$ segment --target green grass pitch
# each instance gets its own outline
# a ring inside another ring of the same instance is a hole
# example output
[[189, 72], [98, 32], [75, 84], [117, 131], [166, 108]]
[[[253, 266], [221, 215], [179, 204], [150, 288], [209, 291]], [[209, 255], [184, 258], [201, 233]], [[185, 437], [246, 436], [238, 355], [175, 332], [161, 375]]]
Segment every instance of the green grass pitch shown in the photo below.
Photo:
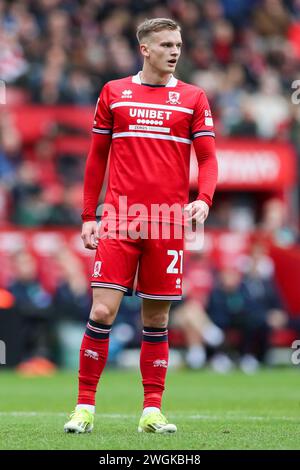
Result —
[[246, 376], [239, 372], [234, 372], [225, 376], [215, 374], [209, 371], [195, 372], [182, 370], [169, 372], [164, 400], [164, 410], [169, 420], [178, 426], [177, 434], [167, 435], [137, 434], [137, 425], [141, 410], [142, 394], [139, 372], [111, 370], [107, 370], [101, 381], [97, 397], [97, 410], [94, 432], [89, 435], [63, 434], [63, 425], [74, 406], [76, 395], [77, 381], [76, 374], [68, 372], [60, 372], [49, 378], [23, 378], [11, 372], [0, 371], [0, 449], [93, 449], [97, 450], [154, 449], [300, 449], [300, 370], [296, 369], [289, 369], [261, 371], [253, 376]]

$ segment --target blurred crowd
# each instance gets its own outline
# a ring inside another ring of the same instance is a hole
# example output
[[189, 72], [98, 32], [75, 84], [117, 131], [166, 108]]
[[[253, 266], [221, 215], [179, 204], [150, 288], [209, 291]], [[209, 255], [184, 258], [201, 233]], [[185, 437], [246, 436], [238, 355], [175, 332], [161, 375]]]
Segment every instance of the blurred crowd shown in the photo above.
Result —
[[[0, 283], [0, 337], [6, 341], [9, 354], [8, 365], [18, 365], [20, 372], [32, 374], [46, 374], [52, 371], [56, 364], [61, 366], [73, 364], [77, 364], [78, 348], [78, 342], [81, 338], [89, 315], [92, 299], [92, 293], [88, 280], [88, 270], [82, 258], [65, 246], [63, 250], [56, 250], [51, 257], [51, 267], [47, 259], [36, 256], [32, 250], [26, 248], [14, 251], [7, 261], [10, 263], [11, 274], [6, 282]], [[140, 343], [142, 332], [140, 321], [140, 301], [137, 296], [125, 298], [123, 302], [111, 336], [110, 347], [110, 362], [115, 363], [118, 355], [127, 345], [136, 346]], [[74, 356], [70, 358], [70, 350], [68, 344], [74, 348]], [[55, 282], [49, 282], [49, 277], [56, 277]], [[42, 266], [47, 265], [43, 274]], [[74, 344], [73, 331], [76, 335]], [[67, 333], [62, 335], [62, 330]]]
[[[300, 317], [290, 317], [284, 300], [280, 294], [274, 275], [275, 274], [274, 263], [263, 244], [259, 242], [253, 244], [247, 256], [236, 257], [234, 261], [226, 263], [215, 270], [211, 262], [204, 254], [194, 253], [189, 259], [186, 268], [185, 296], [183, 302], [173, 305], [173, 314], [171, 318], [171, 325], [180, 329], [187, 347], [185, 358], [186, 364], [193, 369], [200, 369], [208, 363], [217, 372], [226, 373], [238, 366], [246, 373], [254, 373], [260, 366], [271, 362], [269, 354], [270, 348], [277, 346], [277, 339], [283, 330], [288, 331], [296, 336], [300, 334]], [[289, 338], [286, 343], [280, 346], [288, 346]], [[193, 274], [194, 269], [198, 275]]]
[[[276, 136], [284, 139], [289, 131], [300, 143], [296, 135], [299, 128], [299, 109], [291, 105], [292, 83], [300, 74], [300, 0], [89, 0], [38, 0], [10, 1], [0, 0], [0, 75], [1, 79], [24, 90], [26, 100], [47, 105], [66, 103], [78, 105], [95, 104], [100, 89], [106, 81], [136, 73], [142, 65], [135, 35], [137, 25], [147, 17], [172, 17], [181, 23], [184, 46], [183, 55], [177, 69], [177, 77], [203, 87], [206, 91], [218, 122], [217, 132], [226, 135], [237, 135], [258, 136], [269, 139]], [[268, 119], [261, 118], [268, 108]]]
[[[184, 46], [183, 53], [175, 74], [180, 78], [205, 88], [212, 108], [218, 136], [244, 136], [292, 142], [295, 146], [299, 163], [300, 153], [300, 107], [291, 99], [298, 96], [293, 82], [300, 76], [300, 4], [299, 0], [127, 0], [36, 0], [12, 1], [0, 0], [0, 79], [7, 83], [7, 103], [34, 103], [44, 105], [95, 105], [100, 89], [106, 81], [137, 73], [142, 64], [135, 35], [137, 25], [147, 17], [173, 17], [181, 24]], [[80, 187], [85, 159], [69, 154], [58, 154], [55, 144], [55, 123], [29, 147], [22, 140], [22, 136], [10, 113], [2, 112], [0, 118], [0, 218], [2, 223], [6, 221], [29, 226], [80, 224]], [[257, 210], [242, 203], [244, 215], [248, 212], [256, 224]], [[229, 201], [229, 205], [237, 212], [234, 202]], [[219, 212], [226, 212], [224, 204]]]
[[[100, 89], [106, 81], [137, 73], [142, 65], [135, 35], [136, 27], [146, 17], [173, 17], [181, 23], [184, 47], [176, 74], [180, 78], [205, 88], [212, 108], [218, 136], [244, 136], [292, 142], [295, 146], [299, 163], [300, 153], [300, 107], [291, 99], [298, 96], [293, 82], [300, 76], [300, 0], [121, 0], [21, 0], [12, 1], [0, 0], [0, 79], [7, 83], [7, 103], [34, 103], [44, 105], [95, 105]], [[55, 145], [55, 123], [28, 148], [22, 140], [22, 136], [10, 113], [0, 112], [0, 220], [30, 226], [80, 224], [80, 183], [82, 179], [84, 159], [68, 154], [58, 154]], [[256, 210], [248, 206], [246, 210], [255, 218]]]
[[[234, 262], [218, 266], [204, 253], [195, 252], [186, 255], [185, 266], [184, 296], [182, 301], [173, 303], [170, 315], [170, 346], [183, 350], [180, 364], [196, 370], [209, 366], [216, 372], [226, 373], [239, 366], [247, 374], [254, 373], [260, 366], [271, 362], [268, 353], [271, 348], [277, 346], [275, 335], [283, 331], [288, 332], [289, 342], [300, 333], [300, 316], [290, 316], [283, 299], [279, 294], [274, 277], [274, 264], [263, 244], [254, 243], [249, 253], [235, 258]], [[28, 248], [12, 253], [10, 261], [13, 274], [8, 282], [0, 288], [0, 330], [3, 338], [3, 324], [10, 331], [4, 336], [15, 355], [9, 365], [18, 365], [19, 371], [25, 374], [47, 374], [53, 371], [55, 365], [76, 367], [79, 341], [89, 315], [91, 304], [91, 296], [86, 267], [81, 258], [66, 247], [61, 251], [54, 252], [51, 266], [41, 276], [41, 265], [47, 264], [46, 259], [38, 259]], [[126, 347], [139, 349], [141, 340], [142, 328], [140, 316], [140, 299], [135, 296], [125, 296], [111, 333], [109, 362], [113, 365], [129, 365], [122, 355]], [[50, 289], [46, 278], [54, 275], [53, 265], [57, 281]], [[288, 342], [280, 346], [289, 346]]]
[[[298, 159], [298, 178], [300, 182], [300, 107], [291, 100], [296, 88], [291, 86], [300, 75], [300, 0], [0, 0], [0, 79], [7, 83], [7, 102], [15, 104], [94, 106], [101, 88], [106, 81], [137, 73], [142, 65], [135, 35], [137, 25], [147, 17], [172, 17], [181, 24], [184, 48], [176, 73], [178, 78], [204, 88], [211, 104], [218, 136], [239, 136], [294, 143]], [[186, 289], [184, 301], [172, 308], [171, 327], [181, 332], [183, 344], [187, 345], [185, 360], [189, 367], [199, 369], [209, 361], [218, 372], [226, 372], [239, 362], [244, 372], [253, 372], [264, 361], [275, 331], [285, 328], [300, 332], [300, 325], [289, 316], [273, 278], [274, 270], [273, 260], [260, 247], [255, 246], [242, 266], [226, 266], [216, 269], [202, 254], [191, 256], [186, 267]], [[22, 135], [11, 114], [0, 105], [0, 226], [9, 223], [23, 227], [72, 226], [81, 229], [82, 181], [85, 159], [67, 152], [58, 152], [55, 143], [57, 129], [50, 127], [29, 146], [24, 144]], [[79, 258], [68, 252], [55, 257], [61, 277], [54, 290], [47, 290], [40, 279], [38, 262], [31, 253], [22, 251], [14, 254], [14, 280], [0, 288], [0, 309], [13, 311], [21, 333], [20, 360], [25, 362], [37, 356], [60, 362], [55, 329], [58, 323], [71, 321], [83, 326], [88, 316], [91, 296], [86, 273]], [[287, 205], [275, 197], [255, 198], [250, 194], [217, 195], [206, 227], [239, 231], [258, 230], [283, 247], [297, 242], [297, 227], [290, 227]], [[137, 346], [140, 340], [139, 299], [129, 297], [124, 300], [112, 337], [111, 358], [113, 363], [125, 345]], [[198, 291], [191, 275], [195, 266], [201, 270], [202, 290]]]

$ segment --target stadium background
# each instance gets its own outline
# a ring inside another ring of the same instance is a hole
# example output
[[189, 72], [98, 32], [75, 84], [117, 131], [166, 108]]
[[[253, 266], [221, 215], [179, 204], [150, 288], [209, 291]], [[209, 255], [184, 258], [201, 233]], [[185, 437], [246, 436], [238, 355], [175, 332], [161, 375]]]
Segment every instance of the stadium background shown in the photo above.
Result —
[[[176, 74], [178, 78], [203, 87], [209, 99], [215, 120], [220, 177], [213, 208], [205, 225], [205, 242], [203, 252], [187, 254], [185, 264], [185, 300], [180, 306], [191, 328], [183, 328], [174, 308], [170, 327], [171, 363], [173, 367], [211, 367], [219, 373], [240, 367], [243, 354], [259, 362], [245, 362], [244, 373], [256, 372], [260, 362], [265, 366], [286, 365], [291, 366], [291, 342], [300, 337], [299, 159], [300, 155], [300, 109], [292, 83], [300, 76], [300, 2], [296, 0], [177, 0], [171, 1], [102, 0], [66, 0], [0, 1], [0, 78], [6, 86], [6, 103], [0, 104], [0, 339], [6, 343], [6, 366], [2, 364], [0, 369], [15, 368], [23, 375], [49, 375], [59, 368], [76, 369], [78, 349], [91, 302], [87, 277], [92, 268], [94, 253], [84, 250], [80, 239], [83, 171], [89, 144], [92, 118], [99, 91], [106, 81], [136, 73], [142, 66], [135, 37], [136, 26], [147, 17], [172, 17], [181, 23], [184, 47]], [[124, 300], [112, 337], [110, 355], [111, 366], [130, 367], [138, 363], [138, 348], [141, 337], [138, 298], [132, 297]], [[249, 315], [249, 325], [231, 324], [232, 316], [243, 311], [237, 304], [246, 302], [243, 294], [245, 287], [252, 296], [244, 313]], [[219, 326], [225, 336], [220, 344], [204, 333], [206, 323], [212, 320]], [[195, 194], [198, 168], [192, 158], [191, 175], [191, 200]], [[222, 303], [226, 299], [226, 311], [214, 308], [213, 295]], [[264, 337], [263, 354], [256, 353], [261, 332]], [[206, 364], [196, 355], [204, 346], [207, 356]], [[227, 299], [233, 301], [234, 307], [228, 307]], [[191, 338], [191, 329], [198, 332]]]

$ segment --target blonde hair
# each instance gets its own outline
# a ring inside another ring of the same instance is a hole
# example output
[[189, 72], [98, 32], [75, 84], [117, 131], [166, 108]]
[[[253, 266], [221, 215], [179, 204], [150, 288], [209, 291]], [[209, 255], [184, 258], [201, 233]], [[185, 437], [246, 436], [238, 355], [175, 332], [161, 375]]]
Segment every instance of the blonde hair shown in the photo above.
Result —
[[171, 19], [165, 18], [155, 18], [153, 19], [147, 19], [142, 23], [138, 26], [136, 35], [139, 43], [141, 43], [144, 38], [153, 32], [157, 32], [168, 29], [169, 30], [175, 30], [182, 31], [178, 23]]

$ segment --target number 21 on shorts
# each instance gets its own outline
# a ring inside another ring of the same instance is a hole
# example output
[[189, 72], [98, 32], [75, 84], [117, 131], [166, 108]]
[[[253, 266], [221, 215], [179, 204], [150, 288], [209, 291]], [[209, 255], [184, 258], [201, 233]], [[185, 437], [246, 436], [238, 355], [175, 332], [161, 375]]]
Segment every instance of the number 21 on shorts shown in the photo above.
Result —
[[174, 250], [169, 250], [168, 249], [167, 254], [173, 258], [167, 268], [167, 273], [174, 274], [178, 274], [178, 273], [182, 274], [183, 270], [183, 250], [178, 250], [180, 251]]

